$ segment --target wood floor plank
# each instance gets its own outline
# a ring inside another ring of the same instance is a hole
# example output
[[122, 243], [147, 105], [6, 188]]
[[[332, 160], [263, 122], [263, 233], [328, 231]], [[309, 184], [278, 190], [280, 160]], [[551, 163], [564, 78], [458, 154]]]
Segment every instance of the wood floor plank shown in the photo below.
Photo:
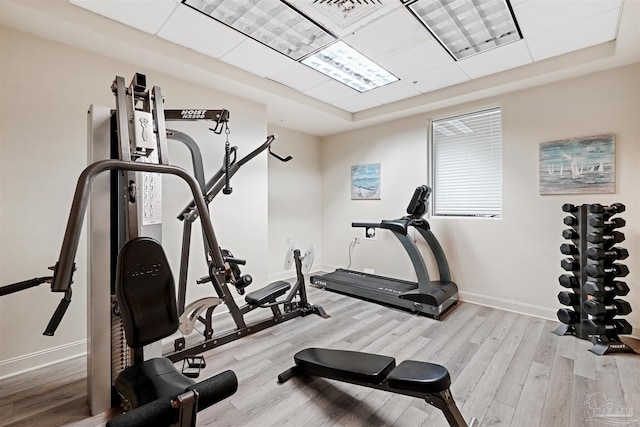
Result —
[[545, 398], [540, 424], [543, 426], [562, 426], [569, 425], [570, 417], [570, 409], [571, 401], [566, 398], [571, 395], [573, 378], [573, 360], [558, 355], [554, 360], [551, 372], [551, 377], [554, 380], [549, 382]]
[[[547, 334], [552, 335], [545, 328], [546, 324], [544, 320], [531, 318], [529, 323], [526, 336], [521, 341], [514, 354], [513, 359], [508, 368], [501, 383], [500, 388], [496, 395], [496, 400], [515, 408], [519, 399], [528, 376], [530, 367], [536, 352], [537, 345], [542, 335], [547, 339]], [[507, 346], [507, 351], [511, 351], [511, 346]], [[505, 339], [505, 341], [509, 339], [508, 335]]]
[[528, 331], [527, 330], [529, 324], [533, 319], [527, 316], [521, 315], [517, 315], [508, 332], [500, 348], [501, 351], [513, 354], [515, 353], [520, 344], [520, 342]]
[[513, 354], [499, 350], [497, 351], [473, 389], [472, 394], [464, 401], [464, 405], [460, 409], [465, 418], [475, 417], [479, 419], [483, 418], [500, 386], [503, 377], [513, 357]]
[[581, 377], [588, 378], [595, 381], [596, 377], [595, 356], [587, 350], [593, 346], [590, 341], [580, 339], [570, 336], [559, 337], [571, 341], [574, 343], [574, 374]]
[[494, 400], [482, 420], [482, 425], [489, 426], [498, 426], [507, 427], [511, 425], [511, 422], [515, 409], [498, 401]]
[[596, 383], [594, 379], [584, 377], [574, 374], [572, 381], [572, 388], [569, 413], [569, 425], [579, 427], [590, 427], [592, 424], [588, 418], [590, 417], [588, 405], [586, 403], [588, 398], [596, 392]]
[[512, 419], [511, 426], [516, 427], [526, 426], [531, 427], [548, 427], [540, 424], [542, 412], [545, 401], [546, 393], [550, 379], [551, 368], [547, 366], [538, 363], [532, 362], [521, 394]]
[[[533, 361], [537, 363], [544, 364], [550, 366], [554, 363], [554, 358], [556, 351], [556, 346], [561, 337], [560, 337], [550, 332], [555, 328], [556, 322], [540, 320], [543, 322], [541, 336], [540, 334], [540, 339], [535, 347]], [[528, 335], [525, 339], [529, 339]]]

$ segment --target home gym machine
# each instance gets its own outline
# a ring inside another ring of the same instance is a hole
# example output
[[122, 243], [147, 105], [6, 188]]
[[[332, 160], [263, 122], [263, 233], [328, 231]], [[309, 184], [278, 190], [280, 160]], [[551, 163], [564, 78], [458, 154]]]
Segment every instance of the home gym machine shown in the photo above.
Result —
[[[362, 222], [352, 223], [352, 227], [360, 227], [366, 230], [379, 228], [391, 231], [408, 253], [416, 274], [417, 282], [407, 281], [344, 269], [338, 269], [334, 272], [318, 276], [311, 276], [311, 283], [321, 288], [420, 313], [439, 319], [443, 313], [458, 301], [458, 287], [451, 279], [448, 264], [444, 253], [438, 241], [430, 229], [429, 223], [423, 218], [427, 209], [431, 188], [425, 185], [417, 187], [407, 208], [408, 215], [394, 220], [384, 220], [379, 223], [366, 223]], [[439, 272], [439, 281], [431, 281], [424, 260], [409, 233], [409, 227], [413, 227], [425, 240], [433, 253]]]
[[[277, 281], [244, 296], [246, 304], [239, 307], [229, 289], [228, 285], [232, 285], [240, 295], [244, 295], [246, 287], [252, 284], [253, 280], [251, 276], [241, 274], [239, 265], [244, 265], [247, 261], [234, 257], [230, 251], [222, 249], [222, 253], [226, 264], [226, 273], [225, 280], [213, 286], [217, 296], [205, 297], [186, 304], [187, 277], [192, 225], [199, 215], [199, 208], [192, 199], [177, 217], [183, 222], [182, 254], [178, 288], [178, 308], [180, 316], [180, 333], [184, 336], [174, 339], [174, 351], [164, 355], [171, 360], [177, 361], [203, 352], [294, 318], [311, 314], [316, 314], [324, 318], [330, 317], [322, 307], [310, 304], [307, 297], [304, 274], [310, 270], [313, 259], [313, 252], [308, 250], [303, 256], [299, 250], [290, 248], [288, 255], [288, 265], [294, 264], [296, 268], [296, 281], [293, 286], [287, 281]], [[223, 165], [207, 183], [203, 191], [208, 205], [221, 191], [225, 194], [231, 194], [230, 178], [245, 164], [267, 148], [271, 155], [284, 162], [291, 160], [292, 156], [282, 157], [271, 151], [271, 145], [277, 136], [271, 135], [263, 144], [241, 159], [237, 160], [237, 147], [230, 147], [227, 140]], [[214, 335], [213, 320], [213, 311], [222, 304], [226, 307], [233, 320], [235, 327]], [[246, 314], [259, 308], [269, 308], [272, 316], [249, 323], [244, 319]], [[198, 331], [203, 335], [203, 340], [190, 341], [188, 345], [186, 336]], [[197, 280], [198, 285], [212, 281], [212, 274]], [[197, 330], [196, 325], [203, 325], [204, 331]], [[204, 239], [205, 252], [209, 252]], [[209, 258], [209, 267], [213, 265]]]
[[[160, 240], [162, 196], [160, 177], [169, 173], [185, 181], [200, 212], [202, 227], [210, 251], [207, 255], [215, 266], [210, 269], [215, 284], [225, 280], [224, 260], [220, 251], [200, 185], [191, 175], [181, 168], [169, 165], [167, 157], [167, 136], [162, 94], [159, 86], [147, 91], [145, 76], [136, 73], [130, 85], [126, 85], [122, 77], [117, 76], [111, 88], [116, 98], [116, 110], [112, 111], [105, 107], [91, 106], [89, 113], [89, 149], [90, 165], [81, 173], [75, 192], [58, 262], [55, 266], [51, 286], [52, 291], [65, 294], [45, 332], [46, 335], [53, 335], [70, 302], [75, 259], [86, 209], [91, 195], [91, 205], [89, 213], [88, 306], [88, 395], [91, 414], [97, 414], [108, 409], [119, 400], [113, 389], [114, 379], [129, 365], [134, 355], [143, 352], [144, 360], [161, 354], [161, 346], [157, 345], [131, 352], [126, 343], [119, 309], [115, 296], [115, 273], [118, 253], [124, 244], [144, 236]], [[157, 265], [136, 265], [136, 275], [156, 275]], [[218, 123], [229, 119], [224, 110], [213, 110], [211, 117]], [[199, 118], [207, 118], [208, 110], [200, 110]], [[101, 173], [108, 170], [112, 172], [110, 176]], [[105, 221], [106, 212], [111, 213]]]
[[[201, 221], [208, 274], [202, 282], [210, 282], [219, 300], [227, 306], [237, 327], [219, 340], [215, 335], [203, 345], [170, 355], [172, 362], [293, 318], [315, 312], [324, 316], [324, 311], [308, 304], [302, 274], [287, 297], [280, 299], [291, 287], [287, 282], [278, 282], [246, 295], [248, 308], [237, 308], [226, 283], [243, 279], [232, 275], [244, 262], [221, 250], [215, 235], [207, 205], [219, 191], [230, 193], [229, 179], [240, 166], [267, 148], [272, 155], [270, 147], [275, 137], [269, 137], [267, 141], [243, 159], [235, 161], [235, 148], [226, 143], [224, 168], [213, 177], [209, 184], [205, 183], [201, 157], [197, 144], [186, 135], [175, 130], [167, 130], [165, 120], [209, 120], [214, 122], [214, 133], [228, 133], [229, 112], [225, 110], [164, 110], [162, 93], [159, 86], [147, 91], [145, 76], [137, 74], [127, 87], [122, 77], [116, 77], [112, 89], [116, 98], [116, 110], [93, 105], [89, 109], [88, 129], [90, 165], [84, 170], [78, 182], [59, 259], [52, 278], [52, 291], [66, 293], [45, 333], [53, 334], [70, 302], [74, 261], [85, 211], [91, 196], [89, 211], [88, 304], [88, 396], [92, 414], [103, 412], [119, 400], [113, 389], [114, 379], [129, 365], [133, 352], [128, 347], [115, 294], [115, 275], [118, 253], [125, 243], [144, 236], [161, 241], [162, 205], [162, 174], [172, 174], [187, 182], [192, 193], [192, 201], [181, 217], [190, 219], [189, 224], [199, 217]], [[194, 175], [167, 163], [167, 139], [179, 140], [190, 149]], [[273, 318], [256, 325], [245, 323], [242, 315], [256, 308], [269, 308]], [[143, 349], [145, 359], [162, 355], [162, 345], [158, 342]], [[180, 279], [186, 277], [188, 252], [183, 246]], [[194, 309], [188, 313], [191, 317], [183, 323], [202, 321], [201, 311]], [[182, 292], [179, 310], [181, 314], [187, 313]], [[209, 299], [204, 305], [208, 314], [214, 306]], [[111, 169], [111, 176], [100, 173]], [[302, 265], [303, 257], [298, 253], [297, 258]]]

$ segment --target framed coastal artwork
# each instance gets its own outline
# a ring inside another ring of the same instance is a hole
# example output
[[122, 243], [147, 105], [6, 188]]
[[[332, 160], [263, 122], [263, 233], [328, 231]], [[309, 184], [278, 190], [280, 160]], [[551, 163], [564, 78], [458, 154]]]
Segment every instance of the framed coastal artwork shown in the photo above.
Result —
[[351, 200], [375, 200], [380, 199], [380, 163], [370, 164], [356, 165], [351, 167]]
[[539, 190], [541, 195], [557, 194], [602, 193], [615, 193], [615, 135], [611, 134], [601, 135], [560, 140], [540, 143], [539, 158]]

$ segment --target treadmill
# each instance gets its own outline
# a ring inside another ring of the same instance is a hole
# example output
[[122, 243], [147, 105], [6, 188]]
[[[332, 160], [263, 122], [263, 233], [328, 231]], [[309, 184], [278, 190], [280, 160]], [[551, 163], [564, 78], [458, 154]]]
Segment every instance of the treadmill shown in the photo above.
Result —
[[[429, 224], [423, 217], [426, 212], [431, 191], [429, 186], [424, 185], [417, 187], [407, 209], [408, 216], [393, 220], [383, 220], [379, 223], [353, 222], [352, 227], [383, 229], [391, 231], [407, 251], [416, 273], [417, 282], [413, 282], [340, 268], [331, 273], [311, 277], [311, 283], [321, 288], [367, 300], [423, 314], [439, 320], [444, 312], [457, 303], [458, 297], [458, 287], [451, 279], [448, 264], [443, 250], [430, 228]], [[415, 228], [428, 244], [434, 256], [439, 272], [439, 281], [431, 281], [424, 261], [413, 240], [408, 234], [409, 227]]]

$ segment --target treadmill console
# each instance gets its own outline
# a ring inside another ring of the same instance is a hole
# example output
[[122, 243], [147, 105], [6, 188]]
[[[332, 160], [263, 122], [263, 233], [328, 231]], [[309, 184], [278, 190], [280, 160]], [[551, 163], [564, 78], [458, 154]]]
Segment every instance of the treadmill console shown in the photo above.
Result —
[[421, 186], [417, 187], [409, 204], [407, 208], [407, 213], [412, 217], [417, 219], [422, 217], [426, 212], [428, 205], [428, 199], [432, 191], [430, 187], [426, 185]]

